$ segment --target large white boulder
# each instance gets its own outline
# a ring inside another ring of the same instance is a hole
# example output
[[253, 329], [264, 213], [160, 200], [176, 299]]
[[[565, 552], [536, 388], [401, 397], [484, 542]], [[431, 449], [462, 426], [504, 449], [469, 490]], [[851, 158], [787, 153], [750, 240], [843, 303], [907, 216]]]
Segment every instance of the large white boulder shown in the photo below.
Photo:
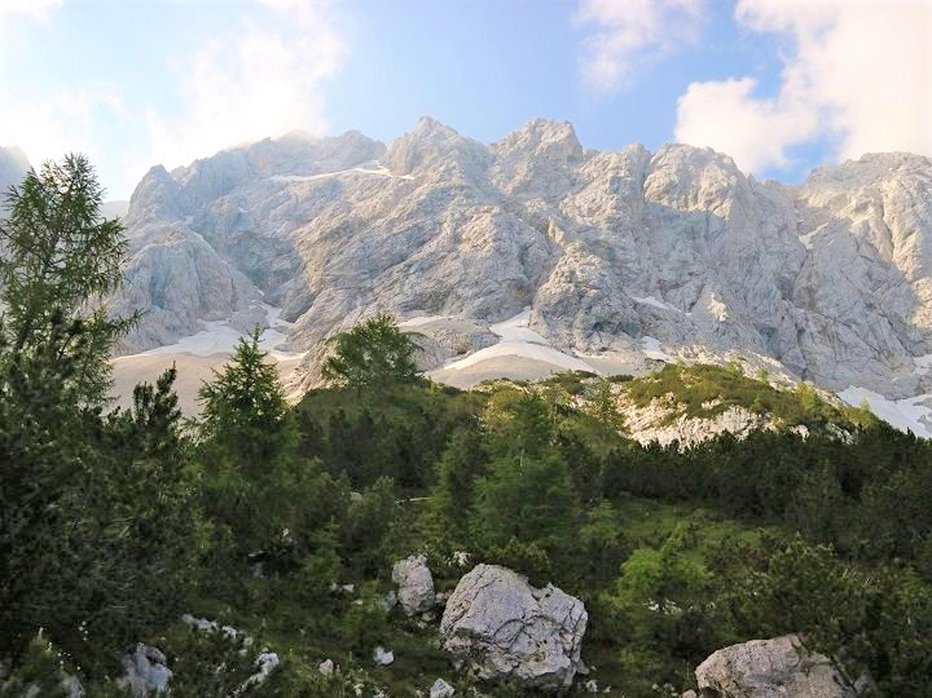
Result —
[[434, 584], [431, 572], [426, 563], [427, 559], [425, 555], [409, 557], [394, 564], [392, 572], [392, 580], [398, 587], [397, 597], [406, 615], [411, 616], [417, 613], [432, 609], [435, 603], [435, 593]]
[[855, 691], [845, 686], [839, 673], [827, 657], [807, 651], [798, 636], [792, 634], [771, 639], [754, 640], [720, 649], [708, 657], [695, 671], [698, 685], [703, 694], [741, 698], [850, 698], [856, 695]]
[[588, 619], [584, 605], [580, 600], [549, 584], [543, 590], [531, 586], [526, 578], [509, 569], [493, 565], [480, 564], [462, 578], [447, 603], [440, 629], [443, 647], [481, 679], [510, 682], [522, 688], [550, 691], [559, 691], [569, 687], [581, 665], [580, 650]]

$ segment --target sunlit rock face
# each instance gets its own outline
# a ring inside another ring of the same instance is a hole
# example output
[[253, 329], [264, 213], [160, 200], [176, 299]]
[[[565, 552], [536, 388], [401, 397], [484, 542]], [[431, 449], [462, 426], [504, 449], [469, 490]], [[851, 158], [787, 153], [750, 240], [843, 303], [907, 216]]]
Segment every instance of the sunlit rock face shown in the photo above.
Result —
[[319, 140], [298, 134], [224, 152], [171, 172], [155, 166], [138, 185], [125, 220], [131, 245], [126, 288], [113, 302], [119, 312], [144, 307], [149, 313], [123, 349], [130, 351], [169, 343], [200, 328], [200, 320], [219, 320], [265, 303], [283, 309], [289, 349], [304, 350], [380, 310], [401, 318], [443, 318], [443, 331], [450, 335], [449, 322], [468, 323], [477, 330], [458, 336], [454, 346], [482, 348], [473, 338], [530, 307], [528, 331], [556, 350], [584, 357], [613, 351], [639, 354], [646, 340], [675, 358], [714, 357], [734, 352], [776, 359], [792, 374], [838, 391], [855, 384], [896, 398], [932, 391], [932, 374], [917, 370], [916, 359], [932, 353], [932, 164], [927, 158], [904, 154], [873, 155], [816, 171], [800, 186], [788, 186], [747, 177], [727, 155], [683, 145], [666, 145], [653, 154], [638, 144], [610, 153], [583, 148], [570, 125], [537, 119], [492, 145], [478, 143], [427, 117], [387, 147], [356, 132]]

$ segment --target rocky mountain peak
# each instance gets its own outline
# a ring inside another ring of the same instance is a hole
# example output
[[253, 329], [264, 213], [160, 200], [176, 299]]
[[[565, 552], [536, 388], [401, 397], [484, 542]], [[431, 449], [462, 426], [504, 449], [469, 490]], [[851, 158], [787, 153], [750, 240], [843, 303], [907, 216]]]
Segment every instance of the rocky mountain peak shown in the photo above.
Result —
[[[606, 153], [582, 148], [570, 124], [537, 119], [487, 147], [432, 119], [425, 118], [387, 147], [356, 132], [326, 139], [286, 137], [223, 153], [171, 174], [155, 167], [140, 184], [126, 219], [131, 237], [147, 240], [132, 261], [129, 281], [142, 308], [157, 301], [146, 289], [162, 289], [170, 267], [185, 267], [201, 278], [189, 293], [159, 294], [158, 329], [148, 331], [146, 342], [169, 340], [204, 316], [244, 311], [258, 298], [284, 309], [290, 349], [303, 351], [376, 311], [390, 311], [401, 319], [441, 316], [454, 325], [432, 335], [433, 356], [442, 364], [463, 351], [481, 350], [496, 333], [489, 326], [528, 310], [526, 336], [535, 336], [532, 354], [577, 367], [583, 355], [689, 358], [743, 355], [778, 362], [787, 372], [840, 392], [852, 384], [900, 398], [932, 387], [924, 356], [932, 352], [932, 209], [930, 160], [905, 154], [873, 155], [819, 171], [801, 185], [759, 183], [743, 174], [728, 155], [680, 144], [665, 145], [652, 154], [640, 145]], [[171, 237], [171, 248], [151, 244]]]
[[150, 168], [136, 187], [131, 195], [129, 211], [126, 218], [127, 229], [131, 237], [134, 231], [134, 226], [140, 225], [147, 219], [161, 220], [174, 219], [182, 215], [181, 207], [178, 199], [180, 190], [179, 184], [175, 180], [162, 165], [157, 165]]
[[414, 129], [393, 141], [388, 147], [383, 159], [386, 165], [397, 175], [408, 175], [417, 170], [451, 158], [468, 169], [471, 161], [482, 160], [485, 156], [484, 147], [480, 144], [463, 137], [455, 130], [425, 115], [419, 119]]
[[500, 157], [524, 157], [543, 158], [550, 162], [567, 162], [577, 160], [583, 155], [583, 149], [571, 123], [534, 118], [523, 127], [490, 146], [491, 150]]

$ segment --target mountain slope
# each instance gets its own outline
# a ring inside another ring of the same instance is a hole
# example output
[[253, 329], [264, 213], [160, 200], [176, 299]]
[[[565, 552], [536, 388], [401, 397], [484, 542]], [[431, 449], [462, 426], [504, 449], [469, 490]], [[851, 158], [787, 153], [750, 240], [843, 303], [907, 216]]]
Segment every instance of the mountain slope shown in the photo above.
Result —
[[799, 187], [745, 177], [727, 155], [683, 145], [667, 145], [652, 153], [637, 144], [613, 153], [583, 149], [569, 124], [537, 120], [488, 147], [426, 117], [410, 132], [386, 146], [355, 133], [319, 140], [296, 135], [222, 153], [171, 173], [155, 167], [138, 186], [125, 219], [133, 248], [126, 289], [116, 301], [118, 310], [143, 307], [152, 311], [124, 350], [134, 351], [172, 342], [201, 328], [200, 321], [234, 317], [238, 327], [264, 319], [260, 301], [280, 308], [290, 326], [288, 348], [303, 351], [379, 309], [403, 319], [446, 319], [420, 328], [431, 344], [432, 366], [438, 368], [490, 343], [490, 326], [530, 310], [526, 325], [542, 343], [573, 358], [644, 367], [647, 356], [717, 359], [734, 354], [783, 366], [788, 373], [839, 392], [852, 384], [895, 398], [932, 391], [932, 379], [921, 367], [932, 350], [932, 242], [932, 165], [927, 158], [904, 154], [873, 155], [815, 172]]

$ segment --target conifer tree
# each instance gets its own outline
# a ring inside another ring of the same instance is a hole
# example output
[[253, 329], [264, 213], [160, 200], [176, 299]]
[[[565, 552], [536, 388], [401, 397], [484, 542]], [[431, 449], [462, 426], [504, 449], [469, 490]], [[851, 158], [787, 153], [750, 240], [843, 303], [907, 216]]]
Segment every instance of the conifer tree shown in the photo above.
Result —
[[414, 357], [418, 348], [408, 335], [400, 330], [394, 318], [386, 314], [379, 314], [348, 331], [336, 335], [334, 352], [326, 361], [323, 368], [324, 377], [335, 384], [356, 389], [379, 388], [392, 384], [416, 382], [419, 374]]

